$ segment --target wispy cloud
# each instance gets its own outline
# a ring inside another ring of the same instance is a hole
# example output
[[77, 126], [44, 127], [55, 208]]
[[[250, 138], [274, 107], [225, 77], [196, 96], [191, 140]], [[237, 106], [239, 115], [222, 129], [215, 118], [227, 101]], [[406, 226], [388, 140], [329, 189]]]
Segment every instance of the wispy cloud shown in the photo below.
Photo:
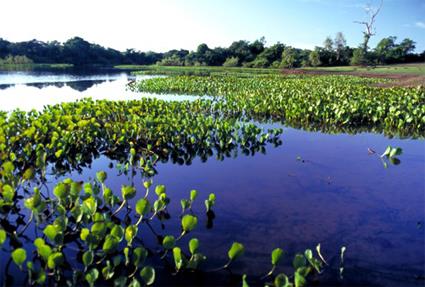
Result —
[[425, 22], [421, 21], [419, 21], [415, 23], [415, 26], [420, 28], [425, 29]]

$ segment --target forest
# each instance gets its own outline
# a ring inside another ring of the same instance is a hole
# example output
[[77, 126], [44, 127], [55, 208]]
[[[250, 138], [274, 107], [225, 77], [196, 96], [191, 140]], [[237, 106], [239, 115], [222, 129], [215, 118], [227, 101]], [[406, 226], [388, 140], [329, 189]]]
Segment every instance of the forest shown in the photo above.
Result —
[[355, 48], [348, 47], [345, 36], [339, 31], [334, 38], [328, 36], [324, 41], [322, 47], [316, 47], [312, 50], [295, 48], [279, 42], [268, 46], [264, 37], [251, 42], [244, 40], [235, 41], [228, 47], [221, 47], [211, 48], [205, 43], [200, 44], [195, 51], [173, 49], [167, 52], [162, 53], [150, 51], [144, 52], [133, 49], [128, 49], [124, 52], [89, 42], [79, 37], [72, 38], [63, 43], [56, 41], [46, 42], [35, 40], [20, 42], [11, 42], [0, 38], [0, 65], [18, 65], [36, 63], [50, 64], [61, 63], [71, 64], [75, 66], [92, 65], [147, 65], [176, 66], [216, 66], [258, 68], [284, 68], [330, 66], [363, 65], [375, 65], [420, 62], [425, 61], [425, 51], [419, 52], [415, 51], [415, 42], [408, 38], [399, 41], [394, 35], [381, 39], [374, 48], [360, 46]]

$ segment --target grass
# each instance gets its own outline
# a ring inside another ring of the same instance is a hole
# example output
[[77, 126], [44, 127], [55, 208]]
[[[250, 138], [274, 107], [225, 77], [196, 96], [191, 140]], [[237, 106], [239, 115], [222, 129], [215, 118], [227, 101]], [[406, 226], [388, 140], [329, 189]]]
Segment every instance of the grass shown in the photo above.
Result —
[[370, 67], [349, 66], [331, 67], [302, 68], [308, 70], [318, 71], [337, 72], [352, 72], [356, 73], [357, 72], [362, 73], [367, 72], [365, 73], [388, 74], [398, 74], [421, 75], [425, 75], [425, 63], [417, 63], [413, 64], [401, 64]]

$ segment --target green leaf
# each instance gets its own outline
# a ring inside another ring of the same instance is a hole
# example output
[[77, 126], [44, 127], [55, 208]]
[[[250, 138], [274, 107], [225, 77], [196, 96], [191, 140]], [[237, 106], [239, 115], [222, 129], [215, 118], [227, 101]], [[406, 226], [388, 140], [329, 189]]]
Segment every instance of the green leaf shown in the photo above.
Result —
[[295, 287], [302, 287], [306, 285], [306, 281], [305, 277], [301, 275], [297, 270], [294, 275], [295, 275], [294, 279]]
[[244, 251], [244, 247], [241, 243], [235, 242], [234, 242], [228, 252], [228, 257], [231, 261], [235, 260], [239, 257], [242, 256], [245, 250]]
[[107, 178], [107, 173], [104, 171], [100, 171], [96, 173], [96, 177], [97, 179], [100, 183], [104, 183]]
[[283, 254], [283, 250], [281, 248], [277, 248], [273, 250], [272, 253], [271, 257], [272, 265], [277, 265], [281, 258]]
[[199, 240], [196, 238], [192, 238], [189, 242], [189, 249], [192, 255], [196, 253], [199, 247]]
[[398, 147], [394, 148], [390, 151], [389, 157], [392, 158], [398, 155], [401, 155], [402, 153], [402, 149]]
[[64, 200], [67, 196], [67, 189], [65, 184], [61, 182], [62, 183], [57, 184], [54, 188], [53, 193], [59, 200]]
[[129, 186], [123, 185], [121, 189], [122, 197], [125, 200], [129, 200], [135, 197], [136, 193], [136, 189], [132, 186]]
[[183, 256], [180, 248], [178, 247], [174, 247], [173, 250], [173, 255], [176, 268], [176, 270], [180, 270], [183, 266], [184, 265]]
[[186, 199], [181, 199], [180, 203], [181, 203], [182, 210], [183, 212], [188, 208], [189, 208], [190, 205], [188, 200]]
[[242, 287], [249, 287], [248, 283], [247, 282], [247, 276], [245, 273], [242, 277]]
[[89, 250], [84, 253], [82, 257], [83, 263], [86, 267], [92, 264], [94, 259], [94, 252], [91, 250]]
[[57, 226], [53, 225], [47, 225], [44, 230], [43, 232], [46, 236], [51, 242], [56, 242], [56, 239], [59, 234], [59, 232]]
[[144, 216], [149, 213], [150, 209], [150, 204], [148, 200], [144, 198], [143, 198], [139, 200], [138, 200], [135, 207], [136, 213], [142, 216]]
[[305, 267], [307, 263], [306, 260], [305, 256], [301, 254], [296, 254], [293, 260], [293, 266], [296, 271], [298, 268]]
[[292, 287], [292, 285], [289, 281], [289, 278], [283, 273], [281, 273], [277, 275], [274, 281], [274, 287]]
[[46, 261], [47, 261], [49, 257], [52, 253], [52, 250], [50, 246], [46, 244], [39, 244], [41, 245], [37, 246], [37, 251], [40, 256]]
[[148, 285], [148, 286], [153, 284], [155, 280], [155, 269], [149, 266], [145, 266], [141, 271], [140, 274], [141, 278], [142, 278], [146, 285]]
[[111, 232], [111, 236], [112, 235], [120, 242], [122, 241], [124, 234], [124, 228], [120, 225], [116, 225], [112, 228]]
[[91, 196], [89, 197], [83, 201], [83, 208], [92, 216], [96, 213], [97, 207], [97, 200], [93, 197]]
[[50, 269], [54, 269], [59, 266], [64, 262], [64, 258], [62, 253], [60, 252], [54, 252], [56, 253], [52, 253], [48, 258], [48, 260], [47, 264]]
[[18, 248], [14, 250], [11, 255], [14, 262], [14, 263], [20, 267], [22, 266], [22, 265], [25, 261], [27, 257], [27, 254], [25, 249], [21, 248]]
[[318, 273], [322, 272], [321, 271], [321, 262], [317, 260], [317, 259], [313, 257], [313, 253], [311, 249], [307, 249], [304, 254], [307, 259], [307, 260], [313, 268], [315, 268]]
[[97, 280], [99, 276], [99, 272], [96, 268], [92, 268], [86, 273], [85, 278], [87, 282], [88, 282], [91, 287], [94, 286], [95, 281]]
[[389, 156], [390, 152], [391, 152], [392, 148], [391, 146], [387, 146], [387, 147], [383, 154], [381, 155], [384, 156]]
[[106, 254], [110, 254], [116, 251], [116, 250], [118, 246], [119, 242], [116, 237], [112, 235], [108, 235], [106, 238], [104, 243], [102, 249]]
[[143, 184], [146, 189], [148, 189], [152, 184], [152, 180], [147, 180], [149, 181], [144, 181]]
[[189, 232], [193, 230], [197, 225], [198, 221], [197, 217], [188, 214], [184, 216], [183, 217], [181, 221], [182, 227], [182, 228], [184, 232]]
[[190, 195], [190, 199], [192, 202], [197, 198], [198, 192], [197, 190], [191, 190]]
[[148, 251], [144, 248], [142, 247], [138, 247], [133, 250], [133, 264], [137, 267], [140, 265], [142, 265], [146, 259], [148, 255]]
[[166, 191], [166, 187], [163, 185], [158, 185], [157, 187], [156, 185], [155, 192], [159, 197], [162, 193], [163, 195]]
[[176, 241], [175, 242], [175, 237], [173, 236], [168, 235], [164, 237], [162, 244], [165, 249], [169, 250], [173, 248], [174, 248]]
[[132, 245], [131, 244], [134, 238], [137, 234], [138, 228], [136, 226], [132, 225], [131, 225], [127, 227], [125, 231], [125, 238], [128, 243], [128, 245]]
[[6, 240], [7, 236], [6, 232], [4, 231], [6, 230], [0, 229], [0, 245], [3, 245]]
[[141, 285], [139, 281], [135, 278], [133, 278], [133, 279], [128, 286], [129, 287], [141, 287]]
[[84, 241], [86, 241], [87, 237], [90, 233], [89, 229], [85, 228], [82, 228], [80, 234], [80, 238]]

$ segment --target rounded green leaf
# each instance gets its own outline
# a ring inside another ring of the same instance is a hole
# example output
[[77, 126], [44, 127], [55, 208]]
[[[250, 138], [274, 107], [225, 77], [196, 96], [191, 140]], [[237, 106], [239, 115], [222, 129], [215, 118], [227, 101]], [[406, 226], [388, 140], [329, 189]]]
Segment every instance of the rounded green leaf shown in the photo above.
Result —
[[87, 282], [88, 282], [90, 286], [94, 286], [94, 282], [98, 279], [99, 275], [99, 271], [95, 268], [92, 268], [86, 273], [85, 278]]
[[176, 240], [175, 242], [175, 237], [173, 236], [168, 235], [166, 236], [165, 236], [162, 242], [162, 246], [166, 249], [171, 249], [175, 246]]
[[228, 258], [233, 261], [234, 260], [243, 255], [244, 251], [244, 247], [241, 243], [235, 242], [234, 242], [228, 252]]
[[102, 249], [106, 254], [109, 254], [115, 252], [118, 246], [119, 242], [116, 237], [112, 235], [108, 235], [106, 238], [104, 243]]
[[50, 241], [55, 242], [55, 238], [57, 237], [59, 233], [57, 227], [53, 225], [47, 225], [44, 230], [43, 232]]
[[84, 253], [82, 257], [83, 263], [86, 267], [92, 264], [94, 259], [94, 252], [91, 250], [89, 250]]
[[197, 190], [191, 190], [190, 195], [190, 200], [193, 201], [197, 198], [198, 192]]
[[148, 255], [148, 251], [144, 248], [142, 247], [138, 247], [133, 250], [133, 262], [135, 266], [139, 266], [139, 265], [143, 264], [146, 259]]
[[143, 184], [146, 189], [148, 189], [152, 184], [152, 180], [147, 180], [149, 181], [144, 181]]
[[183, 267], [184, 263], [183, 258], [184, 258], [182, 254], [181, 249], [178, 247], [174, 247], [173, 250], [173, 256], [176, 268], [176, 270], [180, 270]]
[[14, 250], [11, 255], [14, 262], [16, 264], [19, 266], [23, 266], [22, 265], [25, 261], [27, 257], [27, 254], [25, 249], [21, 248], [18, 248]]
[[155, 193], [159, 196], [164, 193], [166, 192], [166, 187], [163, 185], [157, 185], [155, 189]]
[[48, 258], [48, 264], [47, 264], [50, 269], [54, 269], [59, 266], [64, 262], [64, 258], [62, 253], [58, 252], [51, 254]]
[[142, 278], [146, 285], [151, 285], [154, 283], [155, 279], [155, 269], [149, 266], [145, 266], [141, 271], [140, 274], [141, 278]]
[[182, 228], [184, 232], [189, 232], [193, 230], [197, 225], [198, 221], [197, 217], [189, 214], [188, 214], [184, 216], [183, 217], [181, 221], [182, 227]]
[[272, 251], [271, 259], [272, 257], [271, 261], [272, 259], [272, 265], [277, 265], [281, 258], [283, 254], [283, 250], [281, 248], [277, 248]]
[[277, 275], [274, 281], [274, 286], [277, 287], [292, 287], [292, 285], [289, 281], [289, 278], [283, 273], [281, 273]]
[[136, 213], [142, 216], [145, 216], [148, 212], [149, 214], [150, 208], [150, 204], [148, 200], [144, 198], [138, 200], [135, 207]]
[[127, 227], [125, 231], [125, 238], [129, 245], [131, 245], [132, 241], [137, 234], [138, 229], [137, 226], [131, 225]]
[[96, 177], [99, 182], [104, 183], [107, 178], [107, 173], [104, 171], [100, 171], [96, 173]]
[[196, 253], [199, 247], [199, 240], [196, 238], [192, 238], [189, 242], [189, 249], [192, 255]]
[[120, 225], [116, 225], [112, 228], [111, 232], [111, 236], [112, 234], [119, 242], [123, 239], [124, 233], [124, 228]]
[[134, 198], [136, 194], [136, 189], [132, 186], [123, 185], [121, 189], [122, 197], [124, 200], [128, 200]]
[[306, 260], [305, 256], [301, 254], [296, 254], [293, 260], [293, 266], [296, 271], [298, 268], [305, 267], [307, 263]]

